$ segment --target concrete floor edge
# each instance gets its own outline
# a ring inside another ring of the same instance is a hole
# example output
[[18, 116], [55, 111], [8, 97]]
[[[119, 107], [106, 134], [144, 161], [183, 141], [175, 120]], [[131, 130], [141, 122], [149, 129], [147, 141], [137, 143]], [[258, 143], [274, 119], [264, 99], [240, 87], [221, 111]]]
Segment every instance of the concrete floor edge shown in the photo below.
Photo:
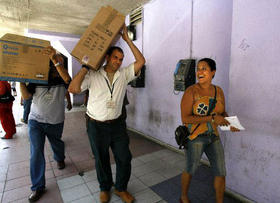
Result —
[[[128, 127], [127, 129], [140, 135], [143, 136], [148, 139], [154, 142], [171, 150], [181, 154], [184, 154], [183, 150], [180, 150], [171, 145], [168, 144], [163, 142], [162, 141], [150, 136], [143, 133], [135, 129]], [[230, 196], [238, 200], [239, 201], [246, 203], [255, 203], [255, 201], [249, 199], [245, 196], [234, 191], [227, 187], [225, 193]], [[208, 160], [201, 159], [201, 163], [208, 166], [210, 165]]]

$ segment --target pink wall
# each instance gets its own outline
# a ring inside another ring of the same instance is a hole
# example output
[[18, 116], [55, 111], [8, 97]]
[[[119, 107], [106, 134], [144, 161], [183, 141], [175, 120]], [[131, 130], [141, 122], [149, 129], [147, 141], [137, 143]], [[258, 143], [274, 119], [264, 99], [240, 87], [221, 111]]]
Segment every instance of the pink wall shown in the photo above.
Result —
[[280, 17], [280, 2], [277, 0], [261, 0], [257, 1], [249, 0], [235, 0], [233, 3], [233, 15], [232, 32], [231, 55], [229, 95], [229, 106], [232, 112], [238, 115], [246, 130], [238, 135], [228, 134], [225, 144], [226, 148], [226, 155], [228, 167], [228, 186], [234, 190], [239, 192], [258, 202], [264, 202], [275, 203], [279, 202], [280, 196], [280, 189], [279, 185], [280, 179], [280, 127], [279, 122], [280, 108], [280, 85], [279, 81], [280, 69], [279, 52], [280, 54], [280, 29], [278, 25]]
[[[247, 130], [237, 134], [229, 133], [222, 133], [221, 136], [225, 149], [227, 172], [227, 187], [257, 202], [279, 202], [280, 196], [279, 181], [280, 162], [279, 137], [280, 127], [279, 123], [280, 105], [280, 88], [278, 77], [280, 73], [280, 64], [279, 60], [280, 46], [279, 14], [280, 2], [276, 0], [262, 0], [258, 1], [248, 0], [215, 0], [209, 1], [193, 0], [193, 37], [192, 56], [197, 59], [204, 57], [213, 57], [217, 63], [217, 73], [213, 82], [224, 89], [227, 103], [227, 110], [230, 115], [237, 115]], [[174, 139], [174, 129], [180, 122], [180, 102], [182, 94], [173, 95], [173, 72], [178, 59], [190, 57], [191, 0], [174, 0], [171, 5], [169, 0], [156, 0], [144, 6], [144, 20], [143, 25], [138, 25], [138, 29], [143, 29], [143, 39], [139, 35], [138, 42], [143, 41], [143, 52], [147, 60], [146, 85], [145, 89], [135, 89], [129, 88], [129, 99], [131, 103], [128, 107], [128, 126], [170, 145], [176, 146]], [[132, 61], [131, 55], [126, 61]]]
[[[280, 198], [280, 191], [279, 186], [280, 178], [278, 174], [280, 170], [280, 152], [279, 148], [280, 138], [279, 134], [280, 130], [279, 120], [280, 108], [280, 88], [278, 77], [280, 70], [279, 66], [280, 40], [279, 15], [280, 2], [276, 0], [213, 0], [209, 1], [201, 0], [171, 0], [154, 0], [144, 6], [144, 17], [143, 24], [138, 24], [136, 45], [142, 50], [146, 59], [146, 87], [141, 89], [128, 88], [128, 96], [130, 103], [128, 107], [128, 117], [127, 122], [129, 127], [175, 147], [174, 130], [180, 123], [180, 103], [183, 92], [176, 96], [173, 92], [173, 74], [177, 61], [184, 58], [189, 58], [192, 50], [192, 58], [213, 57], [217, 63], [217, 73], [213, 82], [222, 87], [225, 93], [227, 104], [227, 110], [230, 115], [237, 115], [247, 130], [237, 134], [229, 133], [220, 133], [225, 149], [227, 172], [227, 187], [257, 202], [278, 202]], [[118, 44], [124, 48], [125, 58], [123, 65], [133, 62], [133, 57], [125, 43], [121, 40]], [[81, 67], [74, 62], [73, 73]], [[193, 22], [193, 38], [191, 47], [191, 26]], [[192, 1], [193, 3], [193, 19], [192, 16]], [[72, 45], [62, 43], [67, 47]]]
[[[192, 17], [192, 0], [174, 0], [171, 5], [169, 0], [157, 0], [147, 4], [144, 8], [144, 18], [143, 25], [138, 25], [138, 29], [143, 28], [143, 37], [139, 36], [138, 41], [143, 42], [143, 52], [147, 62], [146, 81], [146, 87], [143, 89], [135, 89], [129, 88], [129, 98], [131, 105], [128, 106], [128, 126], [170, 145], [176, 146], [174, 138], [174, 129], [181, 123], [180, 112], [180, 103], [183, 92], [176, 96], [173, 91], [173, 73], [177, 63], [180, 59], [189, 58], [191, 53], [191, 24], [193, 21], [193, 39], [192, 54], [193, 58], [198, 59], [204, 57], [213, 57], [217, 62], [217, 73], [214, 80], [214, 83], [224, 88], [226, 98], [228, 93], [228, 86], [229, 82], [228, 78], [230, 59], [230, 43], [231, 31], [232, 9], [232, 2], [228, 0], [202, 1], [194, 1], [193, 8], [193, 20]], [[130, 57], [128, 61], [133, 61]]]

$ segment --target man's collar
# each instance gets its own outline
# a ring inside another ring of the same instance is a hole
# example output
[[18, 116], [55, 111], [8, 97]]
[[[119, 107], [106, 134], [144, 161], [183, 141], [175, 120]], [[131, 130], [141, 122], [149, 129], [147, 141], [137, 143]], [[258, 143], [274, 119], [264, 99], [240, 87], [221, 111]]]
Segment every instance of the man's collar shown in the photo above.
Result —
[[[103, 75], [107, 75], [107, 72], [105, 70], [105, 66], [106, 65], [102, 66], [99, 70]], [[119, 69], [114, 73], [116, 74], [120, 72]]]
[[[104, 68], [106, 67], [104, 66], [102, 66], [99, 70], [102, 75], [106, 78], [107, 78], [107, 73]], [[113, 84], [115, 80], [119, 77], [120, 73], [119, 69], [115, 72], [114, 77]]]

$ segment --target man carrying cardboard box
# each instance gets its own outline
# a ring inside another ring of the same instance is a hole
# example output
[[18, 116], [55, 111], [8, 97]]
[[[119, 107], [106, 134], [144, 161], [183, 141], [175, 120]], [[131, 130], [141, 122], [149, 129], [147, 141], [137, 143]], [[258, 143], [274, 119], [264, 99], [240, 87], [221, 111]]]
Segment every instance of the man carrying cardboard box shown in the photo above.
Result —
[[68, 91], [76, 94], [89, 89], [89, 96], [87, 108], [87, 131], [92, 151], [94, 155], [98, 181], [100, 185], [100, 202], [109, 202], [110, 198], [110, 190], [113, 184], [109, 153], [110, 146], [115, 157], [116, 167], [116, 171], [115, 194], [119, 196], [124, 202], [129, 203], [133, 202], [134, 198], [127, 190], [127, 186], [131, 173], [131, 162], [132, 156], [129, 147], [129, 138], [126, 131], [126, 126], [125, 119], [121, 118], [122, 108], [127, 85], [131, 81], [139, 74], [141, 69], [145, 63], [145, 59], [138, 49], [128, 37], [126, 26], [123, 29], [122, 38], [130, 48], [135, 58], [135, 62], [127, 67], [120, 69], [124, 56], [122, 49], [118, 47], [110, 47], [106, 56], [106, 65], [102, 67], [97, 71], [90, 70], [87, 65], [83, 65], [81, 69], [70, 83]]
[[65, 113], [64, 98], [67, 92], [68, 85], [71, 79], [65, 67], [65, 63], [62, 56], [56, 53], [55, 49], [51, 47], [48, 47], [44, 49], [43, 53], [49, 56], [50, 62], [49, 80], [47, 85], [41, 84], [29, 84], [27, 87], [25, 83], [20, 83], [20, 88], [23, 98], [26, 99], [33, 97], [31, 111], [29, 115], [28, 126], [28, 132], [30, 140], [30, 149], [31, 153], [30, 162], [30, 175], [32, 184], [31, 188], [32, 192], [29, 198], [29, 202], [34, 202], [41, 198], [45, 191], [45, 166], [44, 147], [45, 139], [47, 136], [54, 153], [54, 158], [57, 163], [58, 170], [65, 168], [65, 148], [64, 143], [61, 139], [64, 125]]

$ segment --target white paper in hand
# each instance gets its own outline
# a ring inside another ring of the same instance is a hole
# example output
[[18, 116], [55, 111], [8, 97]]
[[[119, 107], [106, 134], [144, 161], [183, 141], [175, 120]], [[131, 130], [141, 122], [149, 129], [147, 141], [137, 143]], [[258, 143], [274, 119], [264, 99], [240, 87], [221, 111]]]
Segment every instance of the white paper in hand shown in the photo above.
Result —
[[226, 126], [219, 126], [222, 131], [230, 131], [230, 127], [232, 126], [240, 130], [245, 130], [245, 128], [241, 125], [239, 120], [237, 116], [231, 116], [229, 117], [225, 117], [226, 120], [229, 121], [230, 125]]

